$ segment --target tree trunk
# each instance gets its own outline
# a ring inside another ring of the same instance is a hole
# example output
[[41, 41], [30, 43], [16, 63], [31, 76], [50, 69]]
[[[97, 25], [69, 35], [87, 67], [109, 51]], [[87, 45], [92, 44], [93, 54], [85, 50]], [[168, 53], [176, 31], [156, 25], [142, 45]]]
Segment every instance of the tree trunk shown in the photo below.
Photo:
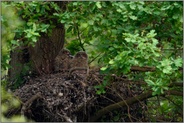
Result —
[[58, 53], [63, 47], [64, 43], [64, 36], [65, 32], [64, 30], [64, 26], [60, 28], [57, 28], [53, 29], [52, 34], [50, 37], [46, 35], [41, 37], [39, 41], [37, 42], [35, 47], [29, 47], [29, 51], [31, 56], [31, 61], [32, 61], [34, 65], [33, 66], [37, 73], [42, 74], [48, 74], [53, 72], [53, 66], [54, 60]]
[[[43, 34], [36, 43], [34, 47], [33, 46], [25, 47], [27, 48], [19, 47], [15, 50], [11, 52], [11, 59], [10, 63], [11, 67], [8, 72], [10, 81], [14, 81], [17, 77], [18, 76], [20, 76], [22, 71], [25, 64], [29, 62], [31, 63], [30, 67], [32, 72], [36, 72], [36, 74], [48, 74], [53, 72], [53, 66], [54, 60], [57, 55], [64, 45], [65, 32], [64, 28], [64, 24], [58, 23], [57, 24], [57, 20], [52, 20], [56, 25], [56, 27], [52, 30], [52, 34], [50, 36], [47, 34]], [[65, 10], [66, 8], [66, 2], [60, 1], [54, 2], [59, 5], [62, 10]], [[26, 53], [26, 58], [25, 56]]]
[[16, 81], [17, 77], [20, 76], [21, 72], [22, 71], [24, 62], [22, 58], [23, 54], [22, 49], [22, 47], [18, 47], [13, 51], [11, 51], [10, 55], [11, 59], [9, 63], [11, 67], [8, 71], [9, 81], [12, 82]]

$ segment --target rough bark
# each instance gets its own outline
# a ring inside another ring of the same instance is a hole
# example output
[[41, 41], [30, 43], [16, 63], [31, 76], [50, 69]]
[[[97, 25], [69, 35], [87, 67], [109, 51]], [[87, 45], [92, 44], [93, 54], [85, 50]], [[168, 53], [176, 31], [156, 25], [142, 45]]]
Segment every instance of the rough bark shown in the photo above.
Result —
[[30, 46], [29, 48], [29, 52], [31, 57], [31, 62], [32, 60], [34, 71], [35, 69], [37, 73], [42, 74], [48, 74], [53, 72], [53, 64], [54, 60], [58, 53], [63, 47], [64, 43], [64, 34], [65, 34], [64, 30], [64, 26], [62, 25], [59, 27], [57, 27], [53, 29], [51, 36], [46, 35], [42, 36], [36, 44], [35, 47]]
[[[11, 59], [10, 63], [9, 63], [11, 67], [8, 72], [8, 75], [11, 82], [16, 80], [17, 76], [20, 76], [23, 69], [24, 64], [29, 62], [32, 63], [30, 67], [31, 67], [31, 71], [32, 71], [39, 74], [47, 74], [52, 73], [53, 69], [53, 63], [54, 59], [60, 50], [63, 48], [64, 44], [64, 37], [65, 35], [64, 24], [58, 23], [58, 20], [54, 19], [52, 20], [56, 27], [52, 30], [52, 34], [50, 35], [46, 34], [42, 34], [38, 41], [36, 42], [35, 47], [29, 46], [22, 46], [17, 48], [13, 51], [12, 51], [10, 55]], [[56, 1], [58, 2], [54, 2], [64, 11], [66, 8], [66, 6], [67, 2], [61, 1]]]

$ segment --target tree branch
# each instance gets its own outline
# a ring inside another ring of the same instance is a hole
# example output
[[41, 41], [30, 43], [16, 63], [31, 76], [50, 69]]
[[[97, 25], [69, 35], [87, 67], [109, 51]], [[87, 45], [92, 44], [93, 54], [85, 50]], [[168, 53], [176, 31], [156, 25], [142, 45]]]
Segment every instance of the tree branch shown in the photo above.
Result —
[[183, 82], [172, 82], [169, 86], [169, 87], [178, 86], [183, 87]]
[[156, 70], [155, 67], [146, 66], [142, 67], [136, 66], [132, 66], [130, 70], [133, 71], [139, 71], [143, 72], [154, 71]]
[[[111, 111], [115, 110], [119, 108], [125, 107], [127, 105], [125, 104], [131, 105], [139, 101], [142, 101], [148, 98], [153, 97], [155, 96], [152, 95], [152, 91], [147, 91], [149, 92], [146, 92], [137, 96], [133, 97], [130, 98], [124, 101], [119, 102], [108, 106], [98, 111], [90, 120], [92, 122], [96, 121], [102, 116], [106, 114]], [[168, 94], [170, 95], [183, 96], [183, 93], [181, 92], [175, 91], [169, 90], [171, 91], [167, 91], [163, 94], [162, 95]]]
[[90, 64], [98, 58], [102, 53], [99, 53], [98, 55], [94, 57], [90, 62], [89, 60], [89, 64]]

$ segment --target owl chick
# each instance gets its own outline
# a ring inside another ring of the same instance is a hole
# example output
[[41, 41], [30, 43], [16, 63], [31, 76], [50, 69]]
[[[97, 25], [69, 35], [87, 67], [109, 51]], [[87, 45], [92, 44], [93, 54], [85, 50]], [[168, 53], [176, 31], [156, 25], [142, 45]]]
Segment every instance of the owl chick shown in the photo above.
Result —
[[69, 76], [73, 73], [74, 73], [83, 78], [86, 78], [88, 74], [89, 70], [88, 65], [88, 54], [87, 56], [86, 52], [82, 51], [79, 51], [74, 57], [71, 61], [70, 67]]
[[70, 65], [71, 68], [80, 67], [84, 67], [84, 68], [88, 67], [88, 54], [87, 56], [86, 52], [82, 51], [80, 51], [77, 53], [76, 54], [73, 59], [71, 64]]
[[60, 71], [69, 69], [69, 65], [71, 58], [70, 51], [66, 49], [62, 49], [59, 53], [55, 59], [55, 64], [54, 65], [55, 71]]

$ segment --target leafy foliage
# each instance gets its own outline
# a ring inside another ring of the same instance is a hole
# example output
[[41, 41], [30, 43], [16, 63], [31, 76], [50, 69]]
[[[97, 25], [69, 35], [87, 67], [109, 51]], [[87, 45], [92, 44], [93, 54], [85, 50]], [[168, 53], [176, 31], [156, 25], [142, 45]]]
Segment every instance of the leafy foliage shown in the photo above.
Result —
[[22, 2], [15, 3], [17, 2], [11, 2], [13, 3], [11, 4], [17, 8], [17, 12], [22, 19], [27, 21], [26, 22], [23, 28], [19, 28], [15, 31], [17, 32], [16, 39], [19, 40], [21, 39], [23, 41], [24, 45], [33, 45], [33, 47], [36, 41], [37, 43], [38, 38], [44, 33], [51, 33], [53, 27], [54, 28], [56, 26], [54, 23], [53, 19], [57, 17], [51, 13], [54, 11], [59, 12], [61, 11], [58, 5], [53, 2], [35, 2], [37, 1], [30, 2], [26, 2], [22, 1]]
[[[159, 2], [143, 1], [131, 2], [109, 1], [101, 1], [95, 2], [91, 1], [87, 2], [69, 2], [65, 11], [61, 10], [54, 2], [34, 2], [11, 2], [8, 4], [3, 3], [7, 11], [12, 14], [11, 17], [14, 17], [14, 13], [11, 13], [12, 9], [7, 9], [10, 5], [15, 7], [17, 12], [22, 19], [26, 21], [20, 27], [20, 23], [15, 19], [8, 20], [10, 14], [5, 14], [5, 11], [2, 11], [2, 27], [4, 32], [2, 37], [8, 39], [2, 39], [3, 46], [2, 67], [5, 69], [9, 68], [8, 61], [10, 58], [9, 51], [20, 45], [34, 45], [42, 33], [51, 33], [52, 29], [56, 26], [56, 23], [64, 23], [66, 31], [66, 40], [65, 45], [73, 54], [80, 50], [86, 51], [89, 55], [90, 60], [95, 59], [95, 66], [99, 65], [101, 68], [101, 73], [107, 75], [102, 84], [96, 86], [97, 92], [99, 94], [105, 93], [105, 88], [111, 80], [110, 75], [115, 74], [119, 76], [127, 75], [132, 80], [137, 80], [138, 78], [145, 81], [149, 85], [142, 88], [145, 90], [152, 89], [154, 95], [159, 95], [170, 89], [169, 84], [182, 81], [182, 58], [183, 22], [182, 11], [183, 5], [181, 1], [174, 2], [172, 1]], [[154, 72], [136, 73], [130, 71], [132, 66], [149, 66], [157, 68]], [[167, 112], [172, 106], [166, 104], [169, 103], [162, 101], [162, 112]], [[16, 23], [15, 27], [9, 26], [13, 23]], [[179, 98], [178, 102], [183, 102]], [[6, 27], [12, 27], [10, 29]], [[177, 110], [177, 106], [176, 108], [173, 110]], [[14, 28], [18, 26], [19, 28]]]
[[1, 89], [1, 96], [2, 94], [1, 101], [1, 105], [2, 103], [1, 109], [2, 113], [1, 111], [2, 114], [1, 119], [2, 122], [13, 122], [17, 121], [20, 122], [25, 122], [29, 120], [24, 117], [19, 115], [12, 116], [11, 118], [9, 118], [5, 117], [4, 114], [8, 112], [10, 109], [14, 108], [14, 109], [19, 107], [20, 105], [20, 104], [19, 100], [12, 96], [12, 94], [7, 92], [2, 86]]
[[[79, 50], [86, 50], [90, 56], [91, 59], [97, 57], [96, 62], [101, 68], [101, 73], [106, 74], [107, 77], [102, 84], [96, 86], [97, 92], [99, 94], [105, 93], [105, 88], [108, 84], [109, 79], [111, 74], [115, 74], [120, 76], [127, 75], [130, 79], [135, 80], [140, 79], [145, 81], [148, 86], [144, 86], [144, 90], [152, 89], [154, 95], [159, 95], [170, 89], [169, 84], [182, 81], [182, 44], [183, 21], [182, 18], [182, 2], [169, 2], [171, 1], [159, 2], [144, 1], [134, 2], [113, 2], [109, 1], [103, 2], [99, 1], [97, 2], [70, 2], [66, 12], [57, 15], [60, 19], [61, 22], [65, 23], [67, 32], [66, 37], [67, 44], [66, 45], [73, 53]], [[131, 66], [141, 66], [139, 67], [149, 66], [157, 68], [154, 72], [136, 73], [130, 71]]]
[[[4, 74], [7, 74], [7, 70], [12, 66], [9, 65], [10, 57], [10, 51], [14, 51], [17, 47], [21, 47], [25, 48], [29, 46], [35, 46], [35, 44], [38, 40], [40, 36], [46, 34], [46, 35], [50, 35], [52, 31], [53, 28], [57, 26], [58, 22], [57, 21], [57, 17], [52, 13], [57, 12], [61, 12], [61, 10], [59, 6], [54, 2], [40, 2], [32, 1], [34, 2], [29, 1], [29, 2], [22, 1], [20, 2], [2, 2], [4, 9], [3, 7], [2, 14], [2, 18], [3, 38], [3, 47], [2, 52], [3, 50], [2, 61], [2, 66]], [[17, 75], [17, 81], [14, 88], [16, 88], [21, 85], [22, 85], [23, 81], [22, 77], [28, 74], [29, 69], [31, 66], [30, 60], [29, 62], [24, 64], [22, 72], [20, 75]], [[19, 16], [21, 18], [16, 18], [15, 14]]]
[[10, 67], [8, 63], [10, 59], [10, 53], [11, 49], [15, 48], [12, 45], [16, 46], [20, 44], [14, 40], [13, 39], [15, 35], [15, 31], [14, 31], [17, 27], [22, 25], [21, 21], [19, 20], [21, 19], [18, 19], [16, 14], [15, 13], [15, 9], [11, 6], [7, 4], [3, 3], [2, 4], [2, 16], [1, 20], [2, 24], [2, 57], [1, 62], [2, 68], [1, 73], [2, 71], [2, 76], [4, 76], [7, 72], [6, 70]]
[[[66, 39], [73, 34], [73, 38], [66, 43], [67, 47], [74, 53], [79, 50], [86, 50], [85, 47], [90, 49], [86, 51], [93, 54], [102, 53], [102, 54], [98, 61], [104, 66], [100, 69], [106, 73], [113, 73], [120, 75], [130, 73], [130, 69], [132, 65], [145, 66], [156, 66], [158, 72], [150, 73], [146, 73], [147, 78], [144, 78], [149, 85], [153, 86], [153, 83], [162, 83], [162, 79], [174, 73], [182, 66], [181, 61], [181, 55], [175, 52], [166, 53], [163, 49], [181, 49], [182, 47], [182, 7], [182, 2], [109, 2], [70, 2], [67, 7], [67, 10], [63, 12], [54, 2], [17, 2], [19, 3], [12, 2], [11, 4], [17, 8], [17, 12], [23, 19], [27, 21], [22, 28], [15, 29], [15, 38], [9, 42], [14, 46], [25, 45], [34, 45], [41, 33], [50, 32], [53, 27], [56, 26], [52, 20], [53, 18], [58, 19], [58, 23], [65, 23], [67, 32]], [[167, 88], [169, 81], [165, 81], [164, 85], [159, 85], [158, 91], [154, 94], [158, 94]], [[162, 74], [157, 81], [150, 79]], [[95, 57], [94, 55], [89, 57]], [[176, 13], [172, 11], [177, 11]], [[132, 73], [128, 75], [131, 76]]]
[[[114, 73], [118, 75], [129, 74], [129, 77], [132, 78], [132, 73], [130, 73], [130, 68], [135, 65], [140, 66], [156, 66], [156, 71], [152, 73], [148, 72], [144, 74], [144, 79], [152, 89], [154, 91], [153, 95], [162, 93], [168, 89], [168, 85], [170, 82], [170, 80], [177, 81], [181, 81], [181, 74], [178, 70], [182, 65], [181, 52], [175, 52], [174, 49], [182, 49], [182, 22], [182, 2], [114, 2], [109, 2], [72, 2], [68, 5], [68, 9], [66, 12], [58, 14], [57, 15], [62, 23], [65, 23], [67, 31], [67, 36], [74, 35], [75, 39], [68, 41], [67, 47], [72, 50], [77, 50], [81, 49], [85, 50], [84, 46], [90, 49], [86, 51], [96, 54], [99, 53], [103, 53], [99, 60], [103, 67], [101, 69], [103, 73]], [[169, 49], [172, 49], [169, 54], [165, 51]], [[72, 44], [78, 40], [78, 43]], [[81, 47], [76, 48], [76, 45]], [[177, 11], [176, 13], [173, 11]], [[174, 76], [170, 76], [174, 74]]]
[[[17, 27], [22, 25], [22, 21], [20, 20], [15, 12], [15, 8], [11, 6], [4, 3], [2, 3], [2, 19], [1, 17], [2, 25], [2, 45], [4, 45], [0, 48], [2, 48], [2, 59], [1, 64], [2, 68], [1, 71], [3, 75], [2, 76], [6, 75], [7, 73], [7, 69], [10, 67], [8, 63], [10, 59], [10, 55], [9, 54], [11, 49], [15, 48], [11, 45], [18, 45], [18, 43], [13, 41], [14, 35], [15, 37], [15, 32], [11, 30], [15, 30]], [[9, 118], [5, 117], [5, 115], [10, 109], [19, 107], [20, 105], [20, 104], [19, 100], [12, 96], [12, 94], [7, 92], [3, 84], [7, 80], [4, 80], [0, 82], [2, 82], [1, 91], [1, 114], [1, 121], [4, 122], [12, 122], [16, 121], [20, 122], [24, 122], [29, 121], [24, 117], [22, 117], [19, 115], [14, 116]]]

